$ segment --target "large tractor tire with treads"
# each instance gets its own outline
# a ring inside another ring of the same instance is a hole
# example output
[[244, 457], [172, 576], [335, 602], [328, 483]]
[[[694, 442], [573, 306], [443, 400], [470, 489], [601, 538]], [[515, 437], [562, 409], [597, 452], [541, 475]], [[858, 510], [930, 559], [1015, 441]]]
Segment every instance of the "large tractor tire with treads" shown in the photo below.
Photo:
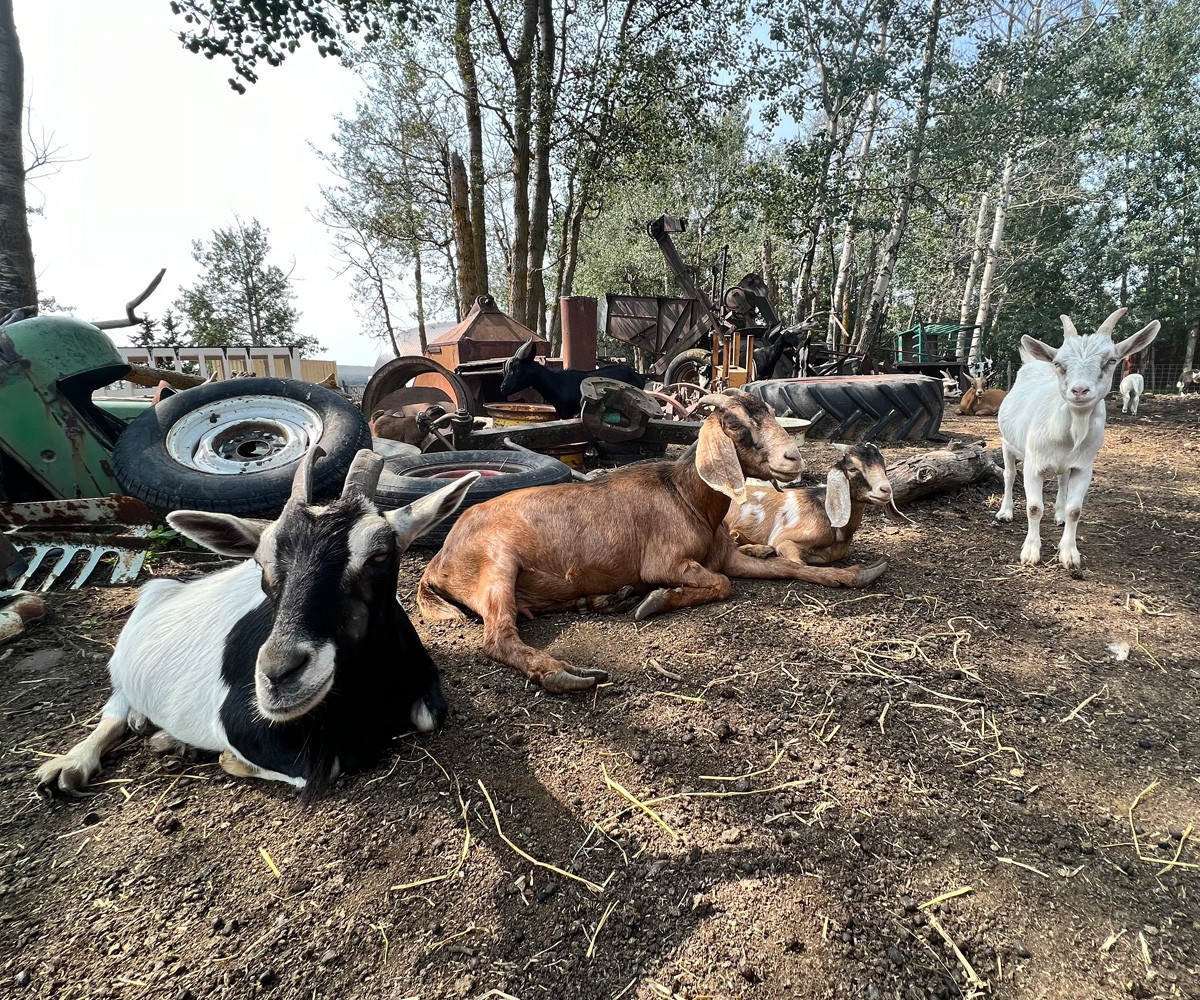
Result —
[[943, 389], [940, 380], [916, 375], [876, 375], [772, 380], [749, 383], [743, 388], [770, 405], [777, 416], [794, 416], [813, 421], [805, 436], [811, 439], [880, 442], [942, 440], [940, 426], [943, 410]]

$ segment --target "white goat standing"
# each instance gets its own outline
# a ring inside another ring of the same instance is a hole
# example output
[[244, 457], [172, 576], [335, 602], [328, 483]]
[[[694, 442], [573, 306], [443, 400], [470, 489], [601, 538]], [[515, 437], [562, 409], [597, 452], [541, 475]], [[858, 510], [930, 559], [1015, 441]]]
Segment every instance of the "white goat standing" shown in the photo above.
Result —
[[1145, 349], [1156, 336], [1161, 325], [1155, 320], [1118, 345], [1112, 342], [1113, 329], [1127, 309], [1121, 308], [1112, 313], [1092, 336], [1080, 336], [1068, 316], [1061, 315], [1065, 339], [1058, 349], [1030, 336], [1022, 336], [1022, 366], [1013, 387], [1000, 406], [998, 417], [1004, 460], [1004, 498], [995, 518], [1006, 523], [1013, 519], [1013, 487], [1018, 459], [1023, 460], [1023, 476], [1029, 528], [1019, 560], [1029, 566], [1041, 561], [1040, 525], [1043, 509], [1043, 480], [1048, 474], [1059, 477], [1054, 519], [1064, 526], [1058, 560], [1067, 568], [1079, 568], [1080, 560], [1076, 537], [1084, 497], [1091, 480], [1094, 460], [1103, 443], [1106, 414], [1104, 396], [1110, 388], [1114, 367], [1122, 357]]
[[1140, 373], [1134, 372], [1124, 377], [1120, 384], [1120, 392], [1122, 399], [1122, 412], [1137, 415], [1140, 398], [1144, 390], [1144, 378]]

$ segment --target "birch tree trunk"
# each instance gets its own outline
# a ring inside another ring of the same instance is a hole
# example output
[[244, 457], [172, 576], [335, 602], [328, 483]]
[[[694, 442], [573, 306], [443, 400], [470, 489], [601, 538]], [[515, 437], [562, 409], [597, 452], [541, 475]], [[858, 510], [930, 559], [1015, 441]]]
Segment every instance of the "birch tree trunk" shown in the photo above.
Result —
[[956, 357], [961, 359], [966, 356], [968, 341], [970, 332], [967, 328], [970, 318], [970, 312], [975, 292], [975, 288], [984, 254], [984, 233], [990, 202], [990, 193], [986, 190], [980, 195], [980, 205], [974, 235], [972, 258], [969, 266], [960, 307], [959, 322], [961, 328], [957, 336]]
[[968, 359], [970, 363], [978, 360], [985, 325], [987, 321], [993, 282], [1002, 246], [1007, 210], [1016, 164], [1015, 158], [1011, 153], [1006, 159], [996, 203], [991, 238], [987, 248], [986, 262], [979, 284], [979, 299]]
[[24, 108], [23, 93], [23, 61], [13, 15], [12, 0], [0, 0], [0, 318], [11, 309], [37, 305], [36, 275], [27, 212], [22, 128]]
[[886, 241], [883, 258], [871, 296], [869, 312], [862, 339], [861, 349], [867, 358], [868, 367], [873, 365], [881, 341], [886, 320], [886, 304], [891, 281], [907, 226], [909, 212], [921, 170], [925, 134], [929, 116], [930, 98], [942, 9], [941, 0], [931, 0], [928, 29], [926, 35], [913, 133], [909, 146], [906, 175], [898, 200], [891, 229]]

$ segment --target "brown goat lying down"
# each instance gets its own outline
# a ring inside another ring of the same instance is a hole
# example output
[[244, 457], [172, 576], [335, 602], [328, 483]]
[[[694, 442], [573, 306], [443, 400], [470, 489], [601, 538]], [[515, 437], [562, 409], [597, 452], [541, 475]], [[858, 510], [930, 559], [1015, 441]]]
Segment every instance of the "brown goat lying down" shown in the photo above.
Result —
[[828, 474], [826, 485], [776, 491], [769, 484], [753, 483], [748, 487], [748, 500], [740, 506], [730, 506], [725, 523], [744, 553], [757, 556], [777, 555], [782, 558], [817, 565], [840, 561], [847, 556], [855, 533], [860, 525], [867, 505], [882, 506], [887, 517], [895, 522], [912, 523], [895, 506], [883, 455], [875, 444], [862, 443], [851, 446], [837, 446], [841, 455]]
[[637, 607], [636, 618], [729, 598], [732, 590], [728, 576], [797, 580], [830, 586], [867, 586], [886, 569], [886, 562], [843, 568], [819, 568], [781, 559], [757, 559], [741, 553], [722, 522], [732, 500], [746, 500], [746, 475], [773, 481], [794, 479], [803, 469], [795, 444], [760, 399], [741, 394], [705, 398], [717, 409], [702, 424], [694, 460], [651, 462], [619, 469], [594, 482], [539, 487], [513, 492], [468, 509], [451, 529], [444, 546], [427, 567], [416, 590], [419, 607], [427, 621], [464, 618], [463, 607], [484, 619], [483, 652], [557, 693], [584, 689], [607, 677], [605, 670], [575, 666], [522, 643], [515, 617], [605, 603], [606, 597], [624, 590], [648, 594]]

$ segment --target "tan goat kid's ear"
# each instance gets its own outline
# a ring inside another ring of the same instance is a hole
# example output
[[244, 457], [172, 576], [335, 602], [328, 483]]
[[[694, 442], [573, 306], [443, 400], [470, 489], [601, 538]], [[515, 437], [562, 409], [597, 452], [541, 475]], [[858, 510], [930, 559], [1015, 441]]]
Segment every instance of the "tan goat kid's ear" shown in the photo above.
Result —
[[850, 519], [851, 507], [850, 487], [849, 480], [843, 471], [836, 466], [828, 472], [825, 505], [826, 513], [832, 527], [839, 528], [845, 526]]
[[699, 433], [695, 462], [697, 471], [703, 481], [711, 488], [725, 495], [738, 504], [745, 504], [747, 497], [745, 480], [735, 447], [722, 428], [720, 414], [714, 413], [704, 420]]

